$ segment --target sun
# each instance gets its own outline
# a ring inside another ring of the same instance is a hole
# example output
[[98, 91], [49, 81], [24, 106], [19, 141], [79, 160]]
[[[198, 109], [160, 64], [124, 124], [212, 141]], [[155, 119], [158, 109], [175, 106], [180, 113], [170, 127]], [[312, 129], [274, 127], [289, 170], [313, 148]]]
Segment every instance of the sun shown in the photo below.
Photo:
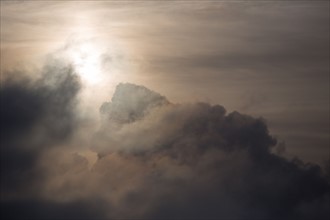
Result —
[[86, 84], [96, 84], [102, 80], [102, 50], [100, 46], [90, 40], [82, 40], [71, 43], [67, 50], [68, 57], [72, 64], [76, 72]]
[[67, 39], [65, 44], [61, 48], [56, 56], [67, 64], [72, 66], [75, 72], [85, 87], [93, 88], [116, 82], [122, 77], [122, 73], [131, 71], [131, 66], [132, 62], [128, 62], [128, 55], [116, 38], [107, 39], [106, 41], [101, 37], [96, 35], [96, 36], [90, 34], [86, 31], [81, 33], [74, 33]]

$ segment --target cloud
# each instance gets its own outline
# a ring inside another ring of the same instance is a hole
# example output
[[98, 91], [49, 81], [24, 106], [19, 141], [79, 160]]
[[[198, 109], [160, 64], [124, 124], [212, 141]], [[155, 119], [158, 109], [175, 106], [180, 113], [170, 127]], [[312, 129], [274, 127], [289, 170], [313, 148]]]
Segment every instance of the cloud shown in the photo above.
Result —
[[100, 205], [102, 201], [77, 201], [65, 203], [59, 203], [47, 201], [39, 200], [18, 200], [20, 201], [8, 202], [1, 205], [2, 211], [2, 217], [9, 219], [52, 219], [56, 220], [61, 219], [78, 219], [76, 220], [85, 219], [105, 219], [104, 213], [106, 208]]
[[100, 109], [100, 112], [113, 122], [125, 123], [137, 120], [141, 118], [146, 114], [148, 110], [154, 107], [160, 106], [164, 104], [168, 104], [166, 98], [142, 86], [138, 86], [133, 84], [124, 84], [120, 83], [117, 87], [112, 99], [111, 102], [107, 102], [103, 103]]
[[35, 186], [31, 182], [39, 182], [42, 175], [36, 166], [36, 164], [41, 153], [51, 147], [67, 141], [71, 136], [75, 129], [77, 121], [74, 111], [76, 102], [76, 96], [80, 88], [79, 80], [70, 66], [53, 65], [52, 63], [48, 63], [43, 69], [41, 78], [35, 80], [29, 79], [24, 76], [17, 79], [8, 78], [2, 83], [0, 95], [1, 105], [0, 111], [1, 123], [1, 187], [5, 193], [9, 193], [19, 194], [21, 190], [26, 190], [30, 185]]
[[[26, 172], [34, 171], [36, 175], [24, 179], [34, 179], [33, 185], [38, 187], [38, 193], [34, 192], [22, 198], [2, 201], [2, 211], [9, 218], [23, 218], [18, 213], [24, 213], [30, 218], [81, 218], [82, 214], [79, 210], [83, 209], [86, 218], [101, 219], [266, 219], [326, 219], [329, 215], [329, 183], [318, 165], [304, 163], [298, 159], [288, 160], [272, 152], [277, 145], [276, 139], [269, 134], [265, 120], [236, 112], [227, 113], [223, 106], [204, 103], [173, 104], [163, 96], [142, 86], [126, 83], [119, 84], [111, 100], [102, 104], [100, 110], [102, 121], [97, 131], [91, 130], [95, 136], [89, 141], [90, 149], [100, 156], [92, 167], [88, 167], [88, 159], [77, 153], [72, 153], [78, 148], [71, 148], [67, 138], [81, 139], [79, 135], [72, 136], [62, 135], [62, 129], [66, 130], [68, 135], [76, 130], [74, 116], [80, 110], [74, 108], [76, 91], [62, 93], [67, 86], [79, 89], [77, 82], [70, 71], [63, 75], [66, 80], [59, 80], [54, 83], [40, 81], [25, 87], [22, 106], [29, 106], [31, 114], [20, 119], [23, 128], [12, 128], [13, 135], [31, 141], [38, 132], [27, 132], [39, 125], [46, 128], [41, 139], [64, 145], [68, 148], [41, 147], [43, 154], [33, 151], [31, 162], [39, 161], [33, 166], [25, 166]], [[12, 159], [17, 160], [19, 152], [23, 155], [25, 145], [17, 144]], [[55, 118], [63, 121], [56, 126], [52, 127]], [[38, 105], [42, 106], [37, 114], [32, 110]], [[16, 170], [4, 168], [13, 176]], [[15, 162], [16, 168], [22, 168], [23, 164]], [[21, 108], [12, 108], [19, 112], [13, 115], [20, 115]], [[39, 98], [44, 94], [48, 94], [47, 99]], [[43, 181], [36, 181], [42, 173]], [[13, 213], [5, 210], [20, 210]], [[57, 96], [59, 93], [68, 97]], [[14, 185], [13, 190], [18, 188]]]
[[[102, 114], [108, 114], [109, 119], [101, 129], [103, 139], [100, 143], [101, 148], [93, 148], [103, 155], [95, 165], [94, 169], [105, 174], [114, 175], [119, 171], [120, 181], [115, 186], [129, 189], [120, 195], [124, 207], [130, 205], [139, 207], [144, 203], [149, 208], [141, 217], [148, 217], [156, 219], [165, 218], [192, 219], [198, 218], [217, 219], [221, 218], [238, 219], [275, 219], [279, 218], [290, 219], [307, 219], [312, 217], [325, 218], [329, 215], [329, 209], [324, 205], [329, 203], [329, 184], [322, 175], [320, 169], [317, 165], [305, 164], [297, 159], [290, 161], [272, 153], [272, 148], [276, 147], [276, 141], [269, 133], [264, 119], [256, 118], [236, 112], [226, 114], [224, 107], [218, 105], [212, 106], [206, 103], [184, 104], [172, 104], [166, 103], [159, 105], [158, 99], [150, 99], [157, 94], [132, 84], [120, 84], [111, 102], [106, 103], [114, 108], [108, 111], [101, 107]], [[112, 112], [121, 112], [125, 115], [129, 112], [143, 112], [138, 105], [131, 103], [140, 103], [149, 111], [137, 120], [131, 120], [119, 122], [120, 126], [113, 126], [112, 118], [118, 116]], [[140, 90], [144, 91], [143, 96], [136, 95]], [[303, 207], [308, 207], [309, 213], [305, 213]], [[122, 172], [128, 171], [128, 177]], [[153, 108], [147, 106], [158, 106]], [[148, 104], [144, 102], [150, 100]], [[127, 217], [137, 217], [133, 215]]]

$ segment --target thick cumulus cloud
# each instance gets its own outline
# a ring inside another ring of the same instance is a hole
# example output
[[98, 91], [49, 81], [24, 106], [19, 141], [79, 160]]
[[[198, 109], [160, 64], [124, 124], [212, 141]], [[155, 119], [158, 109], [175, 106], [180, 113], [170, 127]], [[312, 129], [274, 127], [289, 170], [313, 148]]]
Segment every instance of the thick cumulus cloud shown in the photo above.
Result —
[[[62, 148], [50, 147], [52, 145], [66, 145], [73, 131], [80, 129], [76, 126], [74, 102], [80, 84], [69, 70], [62, 75], [54, 81], [42, 81], [22, 87], [14, 84], [5, 84], [1, 98], [7, 102], [8, 109], [1, 113], [3, 120], [8, 128], [4, 133], [9, 137], [1, 148], [3, 157], [10, 158], [12, 162], [5, 161], [4, 171], [6, 180], [1, 180], [2, 192], [9, 193], [24, 188], [28, 184], [38, 188], [37, 192], [29, 189], [30, 195], [2, 200], [2, 212], [9, 218], [29, 218], [50, 219], [54, 218], [75, 219], [218, 219], [327, 219], [329, 215], [329, 184], [318, 165], [304, 163], [298, 159], [288, 160], [273, 153], [277, 145], [276, 139], [269, 134], [265, 120], [236, 112], [227, 113], [224, 107], [205, 103], [173, 104], [163, 96], [144, 87], [127, 83], [118, 85], [111, 101], [103, 103], [100, 107], [101, 123], [97, 131], [91, 130], [93, 137], [87, 144], [98, 157], [93, 163], [78, 151], [72, 154]], [[19, 210], [23, 216], [9, 210]], [[83, 138], [75, 134], [74, 139]], [[22, 163], [26, 160], [28, 165]]]
[[[119, 163], [135, 164], [141, 168], [130, 168], [130, 178], [134, 184], [126, 202], [134, 203], [134, 207], [147, 203], [149, 208], [143, 217], [170, 219], [174, 218], [183, 219], [207, 218], [224, 219], [305, 219], [326, 217], [330, 214], [327, 206], [329, 202], [329, 185], [325, 178], [321, 176], [321, 170], [317, 165], [305, 164], [298, 160], [289, 161], [272, 153], [272, 148], [276, 147], [276, 141], [269, 133], [264, 120], [260, 118], [255, 118], [235, 112], [227, 114], [225, 108], [218, 105], [212, 106], [206, 103], [186, 104], [175, 105], [171, 104], [158, 94], [145, 88], [130, 84], [120, 84], [110, 103], [105, 103], [100, 109], [102, 114], [107, 116], [98, 138], [101, 148], [95, 148], [98, 153], [106, 154], [104, 149], [108, 149], [108, 156], [103, 157], [96, 163], [95, 167], [109, 163], [109, 167], [113, 165], [113, 158], [126, 161]], [[143, 116], [131, 118], [123, 122], [115, 119], [132, 114]], [[141, 106], [133, 108], [136, 104], [141, 102]], [[144, 95], [138, 95], [142, 90]], [[151, 103], [145, 104], [148, 99]], [[117, 112], [122, 113], [119, 117]]]

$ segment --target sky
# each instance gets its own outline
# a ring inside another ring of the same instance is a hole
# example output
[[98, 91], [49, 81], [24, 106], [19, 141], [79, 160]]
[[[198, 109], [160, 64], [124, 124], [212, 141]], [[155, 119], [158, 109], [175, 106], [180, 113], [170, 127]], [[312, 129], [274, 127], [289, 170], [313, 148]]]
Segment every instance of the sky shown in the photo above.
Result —
[[9, 219], [206, 219], [327, 219], [330, 213], [329, 204], [330, 151], [329, 146], [329, 1], [245, 1], [1, 1], [0, 51], [1, 93], [1, 213]]

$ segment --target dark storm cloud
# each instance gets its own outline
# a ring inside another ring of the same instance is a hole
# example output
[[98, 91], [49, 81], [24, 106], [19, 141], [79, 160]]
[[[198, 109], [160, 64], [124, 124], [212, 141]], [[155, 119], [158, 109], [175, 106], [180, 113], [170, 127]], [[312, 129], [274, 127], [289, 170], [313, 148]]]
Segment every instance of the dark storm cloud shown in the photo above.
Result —
[[74, 112], [76, 101], [76, 96], [80, 88], [79, 80], [70, 66], [62, 66], [49, 63], [43, 70], [42, 77], [34, 81], [27, 79], [8, 79], [2, 82], [1, 86], [0, 95], [1, 106], [0, 110], [1, 152], [1, 187], [4, 193], [17, 193], [21, 190], [34, 190], [28, 188], [36, 185], [32, 182], [40, 182], [41, 174], [36, 167], [36, 163], [41, 153], [48, 148], [63, 142], [69, 138], [73, 132], [76, 125], [76, 118]]
[[[104, 148], [109, 150], [108, 154], [113, 156], [102, 156], [93, 168], [100, 171], [114, 165], [112, 160], [123, 160], [127, 164], [134, 164], [143, 168], [140, 175], [144, 182], [141, 186], [137, 185], [135, 189], [123, 196], [122, 203], [123, 207], [139, 207], [147, 202], [149, 208], [141, 218], [162, 219], [309, 219], [315, 218], [326, 219], [329, 215], [329, 184], [317, 165], [305, 164], [297, 159], [290, 161], [272, 153], [272, 148], [276, 147], [276, 141], [269, 133], [264, 120], [234, 112], [227, 114], [224, 108], [218, 105], [212, 106], [206, 103], [186, 104], [164, 104], [160, 107], [158, 100], [154, 101], [150, 98], [158, 94], [132, 84], [119, 84], [112, 100], [117, 103], [106, 103], [112, 107], [111, 111], [106, 112], [105, 107], [100, 108], [103, 114], [109, 113], [108, 118], [118, 117], [114, 112], [142, 112], [138, 107], [134, 110], [131, 103], [144, 103], [144, 106], [159, 106], [149, 109], [149, 113], [138, 119], [123, 123], [115, 121], [120, 125], [113, 127], [113, 121], [108, 119], [108, 126], [104, 126], [102, 132], [109, 134], [103, 136], [106, 140], [101, 141], [102, 148], [96, 151], [106, 154]], [[125, 185], [125, 168], [130, 173], [132, 168], [122, 167], [121, 171], [124, 179], [121, 184]], [[123, 216], [130, 218], [139, 218], [138, 213], [132, 214], [137, 210], [131, 209], [132, 213]], [[139, 91], [144, 91], [143, 96], [138, 96]], [[134, 181], [135, 177], [127, 176], [130, 180]], [[114, 157], [116, 151], [122, 152]], [[149, 100], [148, 105], [144, 100]], [[119, 144], [118, 148], [112, 147]]]
[[[6, 102], [11, 111], [2, 110], [2, 120], [9, 126], [6, 134], [9, 138], [1, 146], [2, 175], [1, 182], [2, 197], [1, 208], [2, 215], [10, 219], [119, 219], [297, 219], [326, 219], [329, 215], [329, 183], [318, 165], [304, 163], [298, 159], [288, 160], [273, 153], [278, 148], [276, 139], [270, 135], [264, 119], [256, 118], [236, 112], [226, 113], [225, 107], [205, 103], [175, 104], [169, 102], [165, 97], [142, 86], [126, 83], [118, 85], [110, 102], [105, 102], [100, 108], [102, 119], [99, 129], [89, 143], [92, 150], [100, 156], [89, 169], [87, 159], [77, 153], [69, 153], [68, 149], [50, 146], [64, 143], [76, 129], [74, 113], [80, 112], [74, 108], [75, 98], [79, 88], [79, 83], [70, 68], [58, 69], [46, 68], [47, 81], [43, 78], [37, 82], [15, 84], [6, 83], [1, 92], [1, 100]], [[55, 73], [62, 73], [54, 78]], [[74, 139], [83, 138], [76, 135]]]
[[50, 219], [56, 220], [63, 219], [87, 220], [98, 219], [105, 219], [105, 210], [110, 211], [102, 206], [102, 201], [82, 201], [82, 200], [64, 203], [60, 203], [47, 201], [43, 200], [29, 199], [31, 200], [26, 200], [12, 201], [4, 203], [0, 203], [2, 212], [1, 214], [2, 218], [9, 219], [37, 219], [35, 220]]

